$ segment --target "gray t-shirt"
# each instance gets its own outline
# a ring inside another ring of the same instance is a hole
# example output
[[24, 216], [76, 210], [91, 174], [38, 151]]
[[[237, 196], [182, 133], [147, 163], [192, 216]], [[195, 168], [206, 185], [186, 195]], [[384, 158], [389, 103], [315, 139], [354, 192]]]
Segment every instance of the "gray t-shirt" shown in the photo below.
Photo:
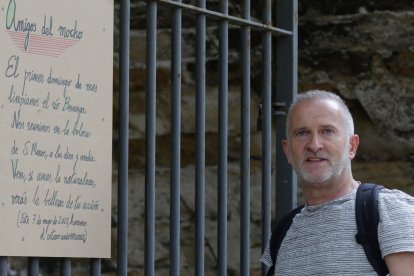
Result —
[[[355, 203], [356, 189], [348, 195], [317, 206], [306, 206], [295, 218], [282, 243], [278, 253], [275, 274], [284, 276], [307, 275], [376, 275], [366, 256], [362, 247], [356, 242], [355, 235], [357, 231], [355, 219]], [[379, 196], [379, 207], [380, 219], [378, 231], [379, 244], [383, 257], [392, 253], [408, 251], [414, 252], [414, 198], [398, 190], [382, 189]], [[269, 242], [260, 261], [270, 266], [272, 262], [269, 252]]]

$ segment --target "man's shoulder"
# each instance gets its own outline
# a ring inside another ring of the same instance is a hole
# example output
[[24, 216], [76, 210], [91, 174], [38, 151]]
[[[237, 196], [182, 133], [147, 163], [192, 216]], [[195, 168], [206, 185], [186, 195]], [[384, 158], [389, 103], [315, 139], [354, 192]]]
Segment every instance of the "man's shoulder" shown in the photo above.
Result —
[[414, 218], [414, 197], [400, 190], [383, 188], [379, 195], [378, 203], [380, 219], [378, 227], [378, 237], [382, 255], [383, 257], [393, 253], [404, 252], [414, 252], [414, 228], [413, 224]]
[[397, 189], [392, 189], [384, 188], [380, 190], [379, 197], [380, 202], [383, 201], [392, 201], [390, 202], [397, 201], [394, 203], [397, 203], [399, 201], [406, 202], [414, 204], [414, 197], [407, 193], [401, 190]]
[[385, 188], [380, 191], [378, 199], [378, 206], [381, 220], [388, 221], [386, 220], [394, 221], [398, 221], [402, 219], [414, 221], [414, 197], [400, 190], [396, 189], [389, 189]]

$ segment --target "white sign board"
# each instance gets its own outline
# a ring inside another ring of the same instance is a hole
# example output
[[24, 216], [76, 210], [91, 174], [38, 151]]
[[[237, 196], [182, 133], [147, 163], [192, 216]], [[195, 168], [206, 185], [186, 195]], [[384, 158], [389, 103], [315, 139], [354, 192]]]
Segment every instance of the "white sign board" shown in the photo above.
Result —
[[0, 127], [0, 256], [11, 256], [97, 257], [101, 258], [110, 257], [111, 225], [112, 127], [113, 30], [113, 0], [2, 0], [0, 18]]

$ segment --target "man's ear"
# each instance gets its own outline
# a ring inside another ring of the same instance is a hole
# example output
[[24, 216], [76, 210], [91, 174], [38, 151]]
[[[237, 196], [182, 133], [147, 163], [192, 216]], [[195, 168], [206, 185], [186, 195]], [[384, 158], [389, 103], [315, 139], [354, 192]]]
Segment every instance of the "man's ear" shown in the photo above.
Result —
[[284, 153], [287, 159], [289, 164], [291, 164], [291, 155], [289, 147], [289, 143], [288, 143], [287, 139], [283, 139], [282, 141], [282, 145]]
[[357, 149], [359, 145], [359, 137], [356, 133], [349, 138], [350, 147], [349, 148], [349, 157], [351, 160], [355, 157], [357, 150]]

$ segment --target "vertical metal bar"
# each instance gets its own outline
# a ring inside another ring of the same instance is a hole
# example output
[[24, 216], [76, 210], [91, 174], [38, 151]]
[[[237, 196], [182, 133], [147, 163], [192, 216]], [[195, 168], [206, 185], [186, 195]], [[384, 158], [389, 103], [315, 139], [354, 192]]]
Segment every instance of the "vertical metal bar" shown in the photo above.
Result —
[[[279, 37], [277, 41], [277, 50], [276, 56], [277, 60], [276, 67], [277, 74], [276, 79], [276, 101], [279, 106], [283, 106], [287, 109], [297, 92], [297, 44], [298, 4], [297, 0], [278, 0], [277, 17], [277, 27], [292, 31], [292, 36], [287, 36]], [[297, 187], [296, 176], [287, 161], [281, 149], [282, 139], [286, 138], [286, 113], [278, 112], [276, 118], [276, 166], [277, 170], [276, 175], [276, 219], [277, 221], [289, 210], [297, 205]]]
[[[228, 21], [222, 20], [219, 24], [219, 96], [219, 143], [218, 188], [218, 271], [218, 275], [222, 276], [226, 275], [227, 267], [227, 194], [228, 190], [227, 183], [227, 149], [228, 143], [227, 139], [228, 129]], [[228, 0], [220, 0], [220, 12], [224, 14], [228, 14]]]
[[[204, 219], [205, 215], [205, 83], [206, 43], [206, 14], [199, 14], [197, 17], [197, 35], [196, 64], [196, 148], [196, 193], [195, 197], [197, 222], [196, 220], [196, 247], [195, 276], [204, 276], [204, 249], [205, 223]], [[198, 6], [204, 10], [206, 7], [206, 0], [198, 0]]]
[[128, 271], [128, 161], [129, 139], [129, 58], [130, 50], [129, 46], [130, 36], [130, 0], [120, 0], [120, 54], [119, 63], [120, 73], [119, 78], [120, 82], [119, 101], [119, 139], [118, 160], [119, 164], [118, 169], [118, 213], [117, 236], [117, 258], [118, 276], [126, 276]]
[[8, 274], [8, 258], [4, 256], [1, 256], [0, 259], [0, 276], [7, 276]]
[[156, 52], [157, 46], [156, 42], [157, 26], [157, 1], [152, 0], [147, 2], [147, 50], [146, 48], [147, 58], [146, 66], [147, 72], [146, 110], [146, 167], [145, 171], [146, 176], [145, 185], [145, 212], [146, 216], [145, 223], [145, 276], [153, 276], [155, 268], [155, 187], [156, 143]]
[[35, 276], [39, 275], [39, 258], [35, 257], [29, 257], [28, 260], [28, 276]]
[[60, 272], [61, 276], [70, 276], [71, 274], [71, 260], [68, 258], [64, 258], [62, 259], [61, 260], [61, 265]]
[[[263, 224], [262, 229], [262, 242], [263, 250], [269, 238], [271, 230], [271, 166], [272, 162], [271, 153], [271, 133], [272, 129], [271, 118], [271, 67], [272, 59], [271, 42], [272, 36], [271, 32], [267, 31], [263, 33], [262, 42], [263, 54], [262, 52], [263, 76], [262, 115], [262, 169], [262, 205], [263, 210], [262, 215]], [[271, 0], [265, 0], [263, 8], [263, 23], [270, 25], [272, 24], [271, 17]], [[263, 272], [267, 269], [263, 266], [262, 270]]]
[[[247, 276], [250, 274], [250, 27], [246, 26], [242, 26], [242, 85], [241, 108], [241, 124], [242, 128], [241, 133], [242, 154], [241, 163], [241, 232], [241, 238], [240, 271], [240, 275]], [[244, 0], [243, 5], [243, 18], [250, 21], [250, 0]]]
[[97, 276], [101, 275], [101, 259], [97, 258], [94, 258], [90, 259], [90, 275], [93, 276]]
[[[171, 161], [170, 212], [170, 275], [175, 276], [180, 276], [180, 171], [181, 157], [180, 153], [181, 147], [181, 77], [181, 19], [182, 13], [181, 8], [174, 8], [172, 16], [172, 43], [171, 52], [172, 56], [171, 65], [171, 146]], [[180, 0], [176, 2], [181, 2]]]

